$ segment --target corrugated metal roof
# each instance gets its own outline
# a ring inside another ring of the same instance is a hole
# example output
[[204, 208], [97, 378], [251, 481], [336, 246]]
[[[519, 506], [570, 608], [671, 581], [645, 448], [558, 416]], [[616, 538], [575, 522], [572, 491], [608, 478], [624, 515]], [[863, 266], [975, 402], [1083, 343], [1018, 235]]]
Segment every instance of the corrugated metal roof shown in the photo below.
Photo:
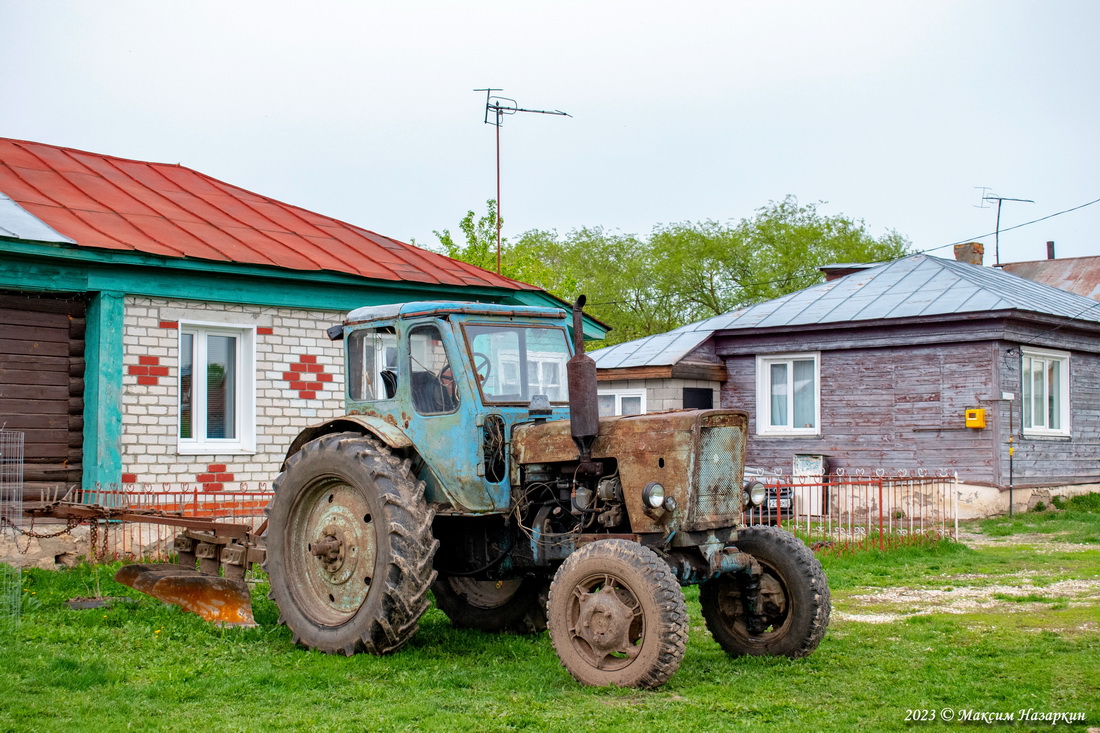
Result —
[[598, 368], [612, 368], [674, 365], [717, 331], [798, 326], [923, 317], [1005, 310], [1016, 310], [1100, 322], [1100, 304], [1085, 297], [991, 268], [961, 263], [922, 254], [887, 263], [769, 301], [724, 314], [668, 332], [591, 352]]
[[1002, 266], [1003, 270], [1017, 276], [1062, 289], [1096, 300], [1100, 300], [1100, 257], [1085, 257], [1056, 259], [1011, 263], [1006, 263]]
[[0, 190], [41, 222], [83, 247], [243, 264], [264, 265], [300, 271], [330, 271], [389, 281], [531, 290], [536, 288], [343, 222], [242, 189], [181, 166], [131, 160], [44, 144], [0, 138]]

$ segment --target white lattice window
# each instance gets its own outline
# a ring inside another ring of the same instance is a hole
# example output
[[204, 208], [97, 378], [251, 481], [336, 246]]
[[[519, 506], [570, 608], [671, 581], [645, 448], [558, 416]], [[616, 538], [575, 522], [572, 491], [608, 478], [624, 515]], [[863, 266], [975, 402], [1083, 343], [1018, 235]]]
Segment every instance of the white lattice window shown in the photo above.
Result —
[[1022, 352], [1022, 415], [1024, 433], [1039, 436], [1070, 436], [1069, 354], [1065, 352], [1039, 350], [1024, 348]]
[[820, 422], [819, 367], [820, 358], [818, 353], [757, 356], [757, 433], [761, 435], [818, 435]]
[[180, 322], [178, 390], [179, 400], [178, 451], [182, 454], [229, 453], [252, 453], [255, 448], [255, 427], [254, 328]]

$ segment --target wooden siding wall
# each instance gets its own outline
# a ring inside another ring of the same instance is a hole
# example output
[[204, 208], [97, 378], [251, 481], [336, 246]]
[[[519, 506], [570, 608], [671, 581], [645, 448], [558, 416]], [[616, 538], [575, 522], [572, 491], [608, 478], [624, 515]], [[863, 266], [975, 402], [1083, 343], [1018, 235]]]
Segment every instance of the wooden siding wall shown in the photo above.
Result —
[[62, 489], [80, 483], [82, 471], [85, 305], [84, 296], [62, 297], [33, 296], [0, 292], [0, 425], [24, 432], [24, 489], [26, 501], [39, 501], [44, 491]]
[[748, 410], [751, 414], [747, 464], [789, 471], [795, 453], [827, 454], [833, 467], [895, 470], [943, 468], [956, 470], [973, 483], [997, 483], [998, 469], [994, 454], [995, 425], [983, 430], [967, 429], [964, 424], [964, 410], [979, 406], [992, 407], [994, 376], [994, 350], [989, 342], [964, 344], [829, 351], [821, 352], [821, 413], [822, 433], [820, 437], [777, 437], [756, 435], [756, 356], [730, 356], [727, 361], [729, 378], [723, 390], [722, 406]]

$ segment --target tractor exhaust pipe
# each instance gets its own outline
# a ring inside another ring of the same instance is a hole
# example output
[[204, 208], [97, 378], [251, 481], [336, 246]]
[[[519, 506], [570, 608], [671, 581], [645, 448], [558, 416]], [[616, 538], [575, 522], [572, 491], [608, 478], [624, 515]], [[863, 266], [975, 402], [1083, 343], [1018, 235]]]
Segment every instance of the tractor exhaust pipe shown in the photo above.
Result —
[[599, 433], [599, 421], [597, 387], [597, 372], [594, 360], [585, 353], [583, 333], [583, 310], [586, 300], [586, 295], [580, 295], [572, 307], [573, 321], [574, 354], [567, 364], [567, 373], [569, 396], [571, 436], [579, 451], [583, 472], [593, 465], [591, 461], [592, 447]]

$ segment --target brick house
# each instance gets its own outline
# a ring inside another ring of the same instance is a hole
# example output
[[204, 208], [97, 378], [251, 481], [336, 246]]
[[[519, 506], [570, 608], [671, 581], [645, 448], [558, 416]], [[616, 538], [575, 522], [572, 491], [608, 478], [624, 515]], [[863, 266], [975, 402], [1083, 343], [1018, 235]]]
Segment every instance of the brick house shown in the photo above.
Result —
[[[796, 455], [826, 456], [832, 468], [897, 470], [944, 469], [956, 472], [966, 488], [964, 512], [985, 513], [1007, 509], [1009, 488], [1016, 502], [1026, 502], [1032, 493], [1065, 487], [1066, 493], [1097, 489], [1100, 484], [1100, 303], [993, 268], [921, 254], [875, 266], [847, 266], [844, 275], [800, 291], [661, 334], [593, 352], [602, 386], [645, 393], [648, 407], [665, 391], [675, 407], [687, 406], [686, 375], [703, 376], [721, 396], [721, 405], [750, 412], [748, 464], [789, 473]], [[969, 410], [981, 410], [984, 421], [966, 422]], [[686, 402], [674, 404], [680, 390]]]
[[[275, 477], [289, 442], [303, 426], [343, 413], [344, 382], [341, 344], [329, 341], [323, 330], [356, 307], [416, 300], [446, 300], [562, 306], [560, 301], [535, 288], [358, 227], [241, 189], [182, 166], [137, 161], [31, 142], [0, 138], [0, 424], [26, 435], [24, 477], [28, 500], [64, 488], [166, 483], [232, 489]], [[586, 337], [600, 337], [605, 330], [596, 321], [585, 321]]]

